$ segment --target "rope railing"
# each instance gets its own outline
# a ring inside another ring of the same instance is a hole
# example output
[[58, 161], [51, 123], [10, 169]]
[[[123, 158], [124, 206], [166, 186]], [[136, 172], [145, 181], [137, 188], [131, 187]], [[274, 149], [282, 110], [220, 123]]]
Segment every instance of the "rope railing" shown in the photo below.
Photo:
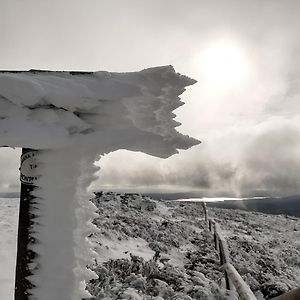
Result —
[[[222, 233], [220, 226], [214, 219], [208, 217], [208, 211], [205, 202], [202, 202], [204, 211], [205, 221], [208, 225], [209, 231], [213, 233], [214, 239], [215, 249], [218, 251], [220, 259], [220, 265], [223, 267], [226, 286], [226, 290], [236, 290], [241, 300], [258, 300], [254, 294], [238, 272], [230, 262], [230, 256], [227, 242], [225, 238]], [[269, 300], [300, 300], [300, 288], [298, 288], [281, 295]]]

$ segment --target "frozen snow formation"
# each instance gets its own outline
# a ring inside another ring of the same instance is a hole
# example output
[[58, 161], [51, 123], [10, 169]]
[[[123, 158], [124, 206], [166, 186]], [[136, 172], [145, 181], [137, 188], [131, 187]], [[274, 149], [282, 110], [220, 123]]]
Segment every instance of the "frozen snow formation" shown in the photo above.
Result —
[[86, 190], [95, 177], [96, 168], [93, 163], [103, 154], [120, 149], [144, 152], [159, 157], [165, 158], [177, 153], [177, 149], [186, 149], [200, 142], [177, 132], [174, 128], [180, 124], [174, 120], [173, 110], [183, 104], [178, 96], [185, 91], [185, 87], [194, 84], [194, 80], [175, 72], [172, 66], [164, 66], [127, 73], [93, 72], [17, 71], [0, 71], [0, 134], [1, 146], [24, 147], [41, 150], [37, 158], [38, 171], [40, 176], [36, 184], [38, 188], [34, 192], [36, 198], [32, 212], [35, 216], [34, 223], [31, 229], [31, 235], [37, 241], [29, 246], [38, 254], [35, 263], [29, 265], [33, 275], [27, 279], [35, 286], [30, 290], [31, 299], [46, 300], [56, 300], [79, 299], [90, 296], [85, 290], [85, 282], [96, 276], [85, 267], [92, 261], [93, 255], [89, 242], [86, 237], [96, 229], [90, 221], [96, 216], [95, 207], [87, 200], [91, 197]]
[[172, 66], [166, 66], [147, 69], [139, 72], [123, 73], [96, 72], [92, 73], [72, 72], [31, 71], [27, 72], [0, 72], [0, 138], [2, 145], [17, 147], [28, 147], [36, 149], [53, 149], [72, 145], [80, 140], [81, 143], [93, 141], [99, 152], [103, 153], [122, 148], [136, 151], [140, 151], [161, 157], [167, 157], [177, 152], [177, 149], [186, 149], [198, 143], [195, 139], [179, 134], [174, 128], [180, 124], [172, 119], [176, 116], [171, 112], [183, 104], [178, 96], [185, 91], [185, 87], [194, 84], [196, 81], [175, 72]]

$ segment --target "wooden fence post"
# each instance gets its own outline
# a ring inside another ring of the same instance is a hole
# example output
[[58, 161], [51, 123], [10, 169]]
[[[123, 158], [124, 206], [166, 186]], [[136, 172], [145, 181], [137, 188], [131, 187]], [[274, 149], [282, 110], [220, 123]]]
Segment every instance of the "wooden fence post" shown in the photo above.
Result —
[[[219, 240], [220, 256], [220, 262], [221, 266], [225, 264], [230, 263], [230, 257], [229, 252], [228, 245], [224, 237], [223, 236], [219, 236]], [[231, 290], [233, 290], [233, 288], [228, 276], [227, 272], [224, 270], [225, 281], [226, 285], [226, 289]]]
[[206, 204], [205, 202], [202, 202], [203, 210], [204, 210], [205, 222], [209, 221], [208, 220], [208, 214]]
[[209, 220], [209, 231], [212, 232], [212, 222], [213, 222], [210, 218]]
[[219, 224], [216, 221], [214, 224], [214, 236], [215, 248], [218, 252], [219, 250], [219, 241], [218, 234], [220, 230]]
[[34, 205], [35, 199], [30, 193], [37, 187], [34, 184], [38, 178], [36, 158], [38, 151], [26, 148], [23, 148], [22, 151], [20, 172], [21, 188], [20, 197], [19, 220], [18, 227], [17, 250], [16, 270], [15, 277], [15, 300], [27, 300], [30, 296], [29, 291], [32, 287], [32, 284], [25, 278], [31, 275], [28, 265], [34, 261], [36, 254], [28, 247], [30, 243], [34, 243], [32, 236], [30, 239], [30, 228], [33, 224], [34, 215], [32, 213], [32, 206]]

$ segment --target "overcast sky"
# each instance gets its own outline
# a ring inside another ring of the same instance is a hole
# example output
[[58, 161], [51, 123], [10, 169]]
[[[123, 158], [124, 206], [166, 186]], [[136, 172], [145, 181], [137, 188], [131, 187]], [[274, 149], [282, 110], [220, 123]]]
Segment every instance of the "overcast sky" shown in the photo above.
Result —
[[[176, 110], [177, 118], [183, 125], [178, 130], [201, 140], [202, 144], [165, 160], [155, 158], [139, 153], [120, 151], [104, 156], [99, 163], [102, 168], [94, 188], [125, 189], [140, 191], [188, 192], [195, 191], [208, 196], [285, 195], [300, 194], [300, 0], [227, 0], [219, 1], [187, 0], [105, 0], [0, 0], [0, 69], [25, 69], [134, 71], [153, 66], [172, 64], [176, 70], [197, 80], [197, 84], [189, 88], [182, 97], [186, 104]], [[18, 191], [18, 165], [20, 150], [2, 149], [0, 153], [0, 191]]]

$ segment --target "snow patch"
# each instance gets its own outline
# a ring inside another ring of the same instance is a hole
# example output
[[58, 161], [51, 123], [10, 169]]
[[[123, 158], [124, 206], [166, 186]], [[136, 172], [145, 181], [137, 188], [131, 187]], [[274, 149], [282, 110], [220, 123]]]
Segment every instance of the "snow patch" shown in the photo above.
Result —
[[102, 263], [107, 261], [110, 259], [130, 258], [130, 254], [135, 255], [141, 257], [146, 261], [150, 260], [154, 256], [155, 252], [152, 250], [150, 248], [145, 240], [141, 238], [133, 238], [129, 237], [128, 239], [124, 240], [117, 239], [116, 237], [110, 238], [98, 236], [95, 241], [101, 241], [95, 249], [97, 253], [97, 263]]

